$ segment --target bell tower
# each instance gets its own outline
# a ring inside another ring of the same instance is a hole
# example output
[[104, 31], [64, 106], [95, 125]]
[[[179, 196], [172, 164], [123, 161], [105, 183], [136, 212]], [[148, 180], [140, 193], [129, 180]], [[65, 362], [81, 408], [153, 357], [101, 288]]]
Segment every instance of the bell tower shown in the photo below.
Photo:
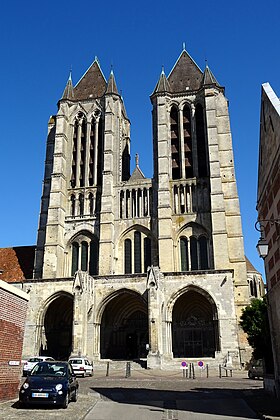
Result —
[[[121, 96], [119, 95], [113, 71], [112, 70], [107, 83], [97, 58], [74, 87], [70, 76], [62, 96], [58, 103], [58, 113], [49, 120], [45, 169], [34, 272], [34, 278], [59, 278], [73, 276], [77, 270], [87, 271], [91, 275], [112, 273], [112, 267], [114, 240], [114, 185], [130, 175], [130, 126]], [[99, 264], [99, 254], [106, 255]]]

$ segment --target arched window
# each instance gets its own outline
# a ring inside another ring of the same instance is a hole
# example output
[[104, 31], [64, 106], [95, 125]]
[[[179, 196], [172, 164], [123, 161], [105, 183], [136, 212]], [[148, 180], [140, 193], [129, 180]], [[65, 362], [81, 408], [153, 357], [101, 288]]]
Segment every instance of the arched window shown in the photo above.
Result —
[[171, 144], [171, 148], [172, 170], [172, 179], [179, 179], [181, 176], [181, 169], [180, 148], [179, 132], [178, 115], [178, 111], [174, 105], [171, 109], [170, 116], [170, 122]]
[[135, 232], [130, 234], [130, 238], [126, 238], [124, 241], [124, 251], [123, 256], [124, 260], [124, 274], [135, 273], [142, 273], [147, 272], [147, 268], [152, 265], [152, 242], [150, 238], [146, 236], [142, 233], [138, 231], [133, 231]]
[[151, 267], [151, 242], [150, 238], [146, 237], [144, 239], [144, 272], [147, 272], [147, 269], [150, 265]]
[[124, 260], [125, 268], [125, 274], [129, 274], [132, 273], [132, 248], [131, 241], [130, 239], [126, 239], [125, 242], [125, 256], [124, 254], [125, 262]]
[[89, 270], [89, 274], [94, 275], [98, 274], [98, 246], [96, 241], [92, 240], [90, 244], [90, 253]]
[[198, 240], [199, 252], [199, 263], [200, 261], [199, 267], [201, 270], [210, 268], [209, 267], [208, 254], [207, 242], [207, 238], [204, 236], [200, 236]]
[[95, 122], [96, 121], [92, 120], [90, 128], [90, 132], [89, 159], [89, 186], [95, 185], [94, 184], [94, 170], [95, 150]]
[[91, 193], [90, 192], [88, 196], [89, 206], [89, 211], [90, 215], [93, 215], [94, 211], [94, 205], [93, 194]]
[[198, 259], [197, 244], [197, 240], [193, 235], [190, 239], [190, 247], [191, 265], [191, 270], [198, 270]]
[[84, 214], [84, 196], [83, 194], [79, 194], [79, 210], [80, 216], [83, 216]]
[[71, 216], [75, 216], [75, 196], [73, 193], [70, 198], [70, 212]]
[[142, 272], [141, 267], [141, 233], [137, 231], [134, 234], [134, 272], [136, 273], [140, 273]]
[[76, 187], [76, 174], [77, 156], [77, 151], [78, 133], [78, 128], [79, 124], [77, 119], [74, 124], [73, 139], [72, 160], [71, 177], [71, 186], [72, 188]]
[[88, 271], [88, 243], [85, 241], [84, 240], [81, 244], [81, 270], [84, 271]]
[[208, 270], [211, 265], [209, 255], [209, 240], [206, 234], [205, 229], [197, 224], [191, 223], [184, 231], [179, 239], [180, 253], [181, 271]]
[[181, 271], [189, 271], [189, 267], [188, 252], [188, 242], [187, 238], [182, 237], [181, 239], [180, 237], [180, 244], [181, 262]]
[[80, 187], [86, 186], [85, 185], [85, 165], [86, 147], [86, 122], [84, 118], [81, 125], [81, 131], [80, 150], [80, 184], [79, 182]]
[[78, 269], [79, 259], [79, 244], [75, 242], [72, 245], [72, 268], [71, 275], [73, 276]]
[[206, 144], [206, 140], [204, 122], [204, 113], [203, 108], [201, 104], [197, 104], [195, 110], [196, 133], [197, 143], [197, 147], [198, 169], [198, 176], [201, 177], [206, 177], [208, 174], [207, 153]]
[[72, 244], [72, 262], [71, 275], [73, 276], [77, 270], [88, 272], [92, 275], [98, 274], [98, 244], [95, 239], [91, 239], [85, 235], [81, 235], [81, 237], [78, 237]]
[[186, 178], [192, 178], [193, 176], [193, 168], [192, 147], [192, 136], [191, 117], [191, 113], [190, 109], [188, 105], [185, 105], [183, 111], [183, 128], [184, 144], [185, 166], [185, 170]]

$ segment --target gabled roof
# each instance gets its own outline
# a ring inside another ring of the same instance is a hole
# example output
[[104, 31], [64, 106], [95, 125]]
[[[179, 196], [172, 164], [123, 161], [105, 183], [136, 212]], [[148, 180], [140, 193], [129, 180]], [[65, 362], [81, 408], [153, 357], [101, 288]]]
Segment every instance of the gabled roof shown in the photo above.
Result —
[[171, 91], [174, 93], [184, 92], [187, 90], [198, 90], [201, 86], [202, 79], [203, 73], [199, 67], [187, 52], [184, 48], [183, 50], [174, 66], [169, 75], [167, 79], [170, 85]]
[[119, 95], [119, 94], [116, 83], [113, 71], [111, 70], [110, 76], [108, 82], [106, 92], [108, 94], [115, 94]]
[[100, 66], [98, 61], [96, 57], [94, 61], [76, 85], [74, 88], [74, 94], [75, 100], [82, 100], [102, 97], [106, 91], [107, 87], [107, 83], [105, 78], [100, 67]]
[[2, 273], [0, 276], [0, 279], [7, 282], [19, 282], [25, 279], [32, 279], [33, 275], [34, 260], [35, 254], [35, 246], [21, 246], [23, 247], [4, 248], [0, 248], [0, 266]]
[[216, 79], [212, 72], [208, 66], [207, 64], [206, 66], [203, 75], [202, 81], [201, 85], [203, 86], [208, 85], [215, 85], [220, 86], [220, 85]]
[[169, 82], [167, 79], [163, 69], [162, 70], [160, 77], [154, 90], [153, 94], [160, 93], [170, 92], [171, 91]]

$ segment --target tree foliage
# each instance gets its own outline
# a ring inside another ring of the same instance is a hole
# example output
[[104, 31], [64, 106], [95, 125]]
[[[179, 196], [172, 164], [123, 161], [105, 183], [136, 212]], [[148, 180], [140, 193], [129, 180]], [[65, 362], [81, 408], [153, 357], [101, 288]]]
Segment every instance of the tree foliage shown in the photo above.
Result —
[[267, 304], [266, 298], [261, 299], [253, 299], [250, 304], [243, 311], [240, 320], [240, 324], [245, 333], [247, 333], [249, 343], [253, 349], [253, 357], [256, 359], [266, 359], [271, 353], [271, 343], [269, 325], [268, 317]]

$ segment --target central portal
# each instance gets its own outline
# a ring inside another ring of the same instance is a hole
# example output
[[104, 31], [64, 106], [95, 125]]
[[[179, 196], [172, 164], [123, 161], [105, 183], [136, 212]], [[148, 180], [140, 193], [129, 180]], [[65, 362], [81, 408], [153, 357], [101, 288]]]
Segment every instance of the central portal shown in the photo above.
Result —
[[147, 357], [146, 345], [148, 342], [148, 325], [147, 304], [145, 299], [137, 293], [124, 290], [109, 302], [106, 307], [102, 317], [101, 328], [101, 359], [129, 360], [138, 359]]

